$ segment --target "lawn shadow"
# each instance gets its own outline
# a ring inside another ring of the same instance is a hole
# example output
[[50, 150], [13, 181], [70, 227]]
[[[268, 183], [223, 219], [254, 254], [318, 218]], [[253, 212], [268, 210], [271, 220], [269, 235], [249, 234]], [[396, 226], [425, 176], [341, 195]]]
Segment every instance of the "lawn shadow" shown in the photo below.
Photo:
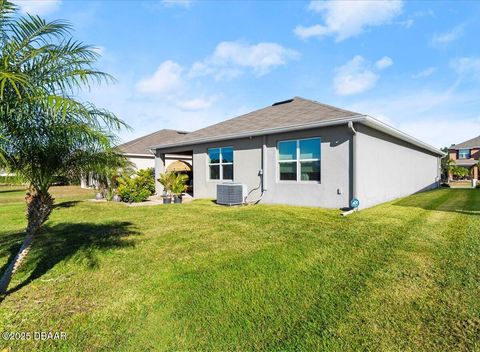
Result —
[[53, 208], [55, 209], [62, 208], [69, 208], [74, 206], [81, 202], [77, 200], [74, 201], [66, 201], [54, 204]]
[[[429, 194], [425, 192], [416, 196], [403, 198], [391, 204], [396, 206], [420, 208], [421, 209], [448, 212], [454, 212], [456, 213], [480, 216], [480, 201], [474, 200], [472, 196], [476, 195], [469, 192], [479, 192], [475, 189], [457, 189], [452, 192], [467, 192], [468, 201], [456, 202], [446, 202], [452, 197], [452, 193], [444, 194], [443, 197], [437, 199], [437, 201], [431, 201], [425, 200], [422, 196], [422, 194]], [[478, 198], [480, 198], [480, 193]]]
[[[26, 286], [32, 281], [41, 277], [58, 263], [73, 257], [78, 253], [78, 259], [90, 268], [98, 267], [97, 252], [115, 248], [122, 248], [134, 245], [134, 239], [125, 238], [139, 233], [132, 228], [132, 223], [128, 222], [117, 222], [119, 221], [105, 224], [83, 223], [64, 223], [52, 226], [45, 226], [33, 244], [32, 250], [29, 255], [24, 269], [29, 269], [29, 266], [34, 267], [27, 279], [22, 282], [8, 291], [7, 295], [15, 292]], [[10, 255], [9, 262], [15, 256], [20, 246], [18, 242], [10, 246]], [[2, 270], [3, 272], [8, 264], [7, 263]], [[15, 234], [18, 241], [18, 234]]]
[[0, 194], [6, 193], [19, 192], [27, 190], [25, 189], [20, 188], [16, 189], [2, 190], [0, 190]]

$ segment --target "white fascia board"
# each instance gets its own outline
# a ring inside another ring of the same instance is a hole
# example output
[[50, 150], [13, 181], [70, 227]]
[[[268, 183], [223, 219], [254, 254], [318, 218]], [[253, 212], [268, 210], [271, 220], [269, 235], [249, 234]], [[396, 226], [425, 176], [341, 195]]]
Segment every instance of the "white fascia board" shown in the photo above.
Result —
[[127, 153], [120, 153], [123, 155], [127, 157], [143, 157], [154, 158], [155, 156], [156, 155], [150, 154], [143, 154]]

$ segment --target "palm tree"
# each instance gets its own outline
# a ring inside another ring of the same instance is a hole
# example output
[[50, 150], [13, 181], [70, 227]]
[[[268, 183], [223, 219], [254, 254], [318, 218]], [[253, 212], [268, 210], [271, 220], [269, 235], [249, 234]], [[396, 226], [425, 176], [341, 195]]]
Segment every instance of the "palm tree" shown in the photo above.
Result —
[[13, 275], [24, 261], [43, 223], [48, 219], [53, 207], [53, 198], [48, 191], [57, 176], [75, 177], [117, 159], [118, 155], [113, 148], [116, 141], [115, 132], [126, 125], [112, 113], [76, 98], [79, 92], [95, 83], [112, 82], [112, 77], [93, 68], [98, 56], [93, 47], [85, 45], [71, 38], [69, 24], [62, 21], [47, 22], [39, 17], [29, 15], [19, 16], [15, 5], [6, 0], [0, 0], [0, 165], [19, 175], [30, 184], [26, 198], [27, 206], [26, 213], [27, 219], [26, 236], [17, 254], [7, 268], [0, 281], [0, 295], [5, 293]]
[[453, 170], [455, 166], [456, 166], [454, 161], [450, 159], [446, 159], [445, 161], [443, 170], [446, 176], [447, 180], [448, 180], [450, 173], [452, 173]]

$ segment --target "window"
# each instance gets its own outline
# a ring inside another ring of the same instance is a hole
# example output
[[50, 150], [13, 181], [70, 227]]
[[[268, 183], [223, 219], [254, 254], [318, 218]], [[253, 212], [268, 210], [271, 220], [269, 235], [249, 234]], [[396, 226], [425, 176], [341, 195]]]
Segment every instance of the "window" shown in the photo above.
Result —
[[209, 176], [210, 180], [233, 180], [233, 147], [225, 147], [223, 148], [212, 148], [208, 149], [209, 163]]
[[284, 181], [320, 181], [320, 158], [321, 154], [320, 150], [321, 142], [321, 138], [309, 138], [311, 139], [306, 139], [286, 141], [279, 141], [278, 146], [279, 180]]
[[458, 158], [461, 159], [470, 159], [471, 157], [470, 153], [470, 149], [459, 149], [458, 154]]

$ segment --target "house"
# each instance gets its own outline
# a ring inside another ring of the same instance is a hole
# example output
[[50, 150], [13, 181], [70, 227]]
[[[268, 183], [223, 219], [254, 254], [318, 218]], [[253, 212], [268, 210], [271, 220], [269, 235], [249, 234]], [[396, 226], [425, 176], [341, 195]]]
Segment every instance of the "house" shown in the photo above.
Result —
[[[189, 132], [167, 129], [163, 129], [147, 135], [146, 135], [130, 141], [118, 146], [118, 150], [132, 163], [135, 169], [140, 170], [138, 169], [154, 168], [155, 162], [155, 157], [150, 148], [153, 144], [166, 144], [173, 143], [182, 139]], [[191, 163], [191, 156], [186, 156], [170, 155], [165, 160], [167, 169], [171, 164], [176, 163], [178, 169], [179, 162], [183, 162], [188, 167]]]
[[[478, 167], [480, 160], [480, 136], [476, 137], [461, 143], [451, 146], [448, 151], [449, 155], [449, 159], [454, 161], [454, 164], [461, 167], [467, 168], [472, 179], [479, 180], [479, 167]], [[449, 173], [449, 180], [453, 179], [451, 173]]]
[[[443, 152], [380, 121], [368, 116], [299, 97], [296, 97], [207, 127], [187, 134], [175, 141], [155, 144], [151, 148], [155, 155], [155, 168], [156, 176], [165, 171], [169, 155], [181, 155], [192, 158], [193, 176], [193, 197], [198, 198], [216, 198], [216, 185], [222, 183], [241, 183], [248, 187], [247, 202], [259, 202], [323, 207], [330, 208], [349, 208], [352, 199], [358, 199], [361, 207], [367, 207], [421, 191], [437, 187], [440, 179], [440, 162]], [[157, 193], [163, 192], [162, 186], [157, 183]]]
[[[166, 143], [174, 143], [184, 137], [189, 132], [167, 129], [163, 129], [153, 133], [143, 136], [125, 143], [117, 147], [120, 152], [127, 157], [127, 160], [131, 162], [134, 169], [139, 170], [149, 168], [154, 168], [155, 164], [155, 157], [149, 147], [153, 144]], [[191, 175], [192, 171], [192, 156], [180, 155], [169, 154], [165, 161], [165, 166], [168, 171], [182, 172]], [[88, 176], [81, 179], [81, 187], [83, 188], [96, 187], [96, 182], [95, 177], [92, 172]]]

